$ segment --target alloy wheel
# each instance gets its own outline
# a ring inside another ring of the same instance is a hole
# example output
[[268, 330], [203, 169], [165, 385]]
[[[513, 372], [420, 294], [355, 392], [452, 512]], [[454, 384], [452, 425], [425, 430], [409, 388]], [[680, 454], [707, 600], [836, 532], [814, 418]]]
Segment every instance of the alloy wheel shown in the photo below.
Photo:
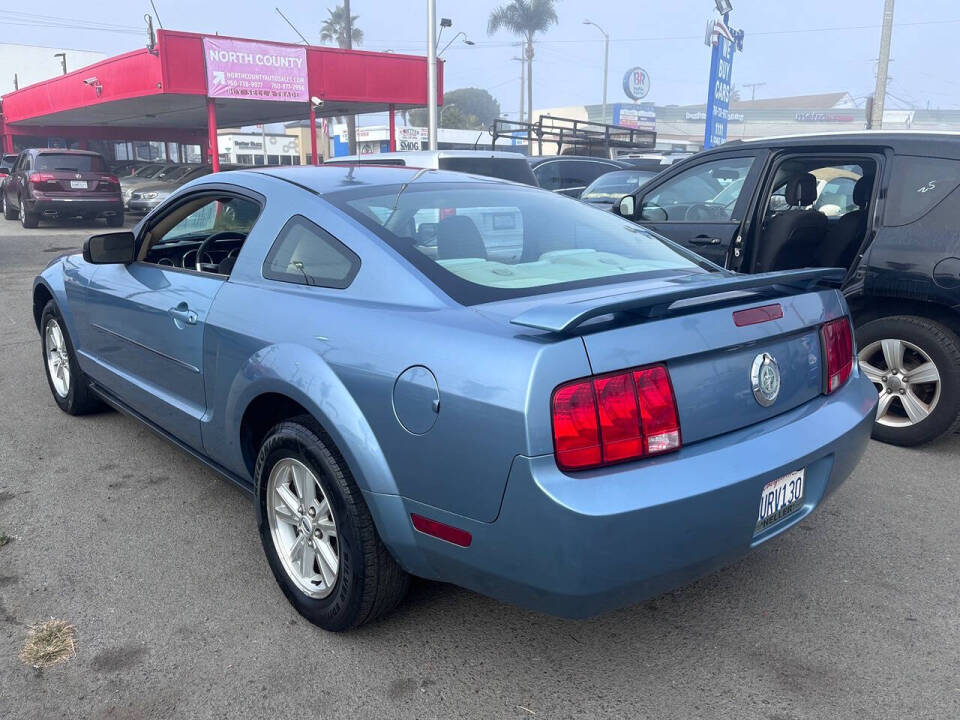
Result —
[[63, 332], [56, 319], [50, 319], [45, 328], [45, 347], [48, 373], [55, 391], [59, 397], [66, 398], [69, 393], [71, 377], [68, 350]]
[[869, 344], [858, 353], [859, 367], [878, 390], [879, 398], [876, 420], [879, 424], [891, 427], [909, 427], [925, 420], [935, 409], [940, 399], [941, 391], [941, 380], [939, 370], [928, 354], [915, 344], [899, 339], [883, 339]]
[[340, 557], [337, 527], [332, 508], [312, 470], [302, 462], [293, 458], [283, 458], [274, 465], [269, 477], [267, 491], [267, 514], [272, 537], [277, 554], [286, 573], [302, 592], [312, 598], [324, 598], [334, 590], [339, 573]]

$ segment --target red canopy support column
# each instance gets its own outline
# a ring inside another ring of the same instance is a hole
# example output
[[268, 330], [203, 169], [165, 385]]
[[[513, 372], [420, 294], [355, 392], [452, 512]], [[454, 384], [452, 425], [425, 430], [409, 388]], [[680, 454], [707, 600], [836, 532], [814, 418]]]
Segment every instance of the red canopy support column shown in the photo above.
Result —
[[392, 152], [396, 151], [396, 118], [395, 105], [390, 103], [389, 108], [389, 150]]
[[220, 167], [219, 160], [217, 125], [215, 102], [213, 98], [207, 98], [208, 151], [213, 172], [219, 172]]
[[316, 122], [316, 109], [311, 101], [310, 108], [309, 121], [310, 125], [311, 159], [311, 164], [315, 166], [319, 165], [318, 152], [318, 146]]

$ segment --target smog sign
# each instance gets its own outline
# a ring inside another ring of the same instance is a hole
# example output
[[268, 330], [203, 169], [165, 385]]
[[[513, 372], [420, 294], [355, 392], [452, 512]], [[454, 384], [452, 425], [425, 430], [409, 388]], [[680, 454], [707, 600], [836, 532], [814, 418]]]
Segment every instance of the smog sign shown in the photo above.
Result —
[[625, 73], [623, 81], [623, 88], [626, 95], [631, 99], [635, 101], [642, 99], [649, 93], [650, 85], [650, 78], [647, 72], [641, 67], [633, 67]]
[[229, 39], [218, 37], [203, 37], [203, 47], [207, 79], [207, 95], [211, 97], [296, 102], [307, 102], [309, 95], [307, 77], [306, 49], [302, 47]]

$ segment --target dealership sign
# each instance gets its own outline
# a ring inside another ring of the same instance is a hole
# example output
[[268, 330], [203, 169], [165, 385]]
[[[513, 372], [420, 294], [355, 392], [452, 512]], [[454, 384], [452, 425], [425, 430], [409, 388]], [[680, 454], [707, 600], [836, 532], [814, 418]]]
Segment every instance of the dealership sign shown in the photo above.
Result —
[[297, 102], [307, 102], [309, 97], [307, 74], [306, 48], [300, 47], [214, 37], [203, 37], [203, 44], [207, 81], [207, 96], [215, 98], [226, 98]]
[[732, 31], [727, 24], [729, 15], [725, 15], [723, 21], [715, 20], [712, 32], [708, 33], [707, 39], [712, 46], [712, 50], [705, 124], [704, 149], [726, 143], [729, 117], [729, 103], [732, 90], [732, 67], [734, 51], [738, 48], [742, 49], [743, 31]]
[[641, 67], [633, 67], [625, 73], [623, 81], [623, 88], [626, 95], [631, 99], [635, 101], [642, 99], [649, 93], [650, 85], [650, 78], [647, 72]]

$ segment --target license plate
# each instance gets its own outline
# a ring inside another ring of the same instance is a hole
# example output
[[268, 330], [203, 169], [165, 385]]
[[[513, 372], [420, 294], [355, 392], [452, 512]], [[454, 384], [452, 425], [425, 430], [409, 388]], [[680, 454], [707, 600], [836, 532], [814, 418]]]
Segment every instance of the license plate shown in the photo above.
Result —
[[758, 517], [755, 529], [755, 534], [761, 532], [777, 522], [788, 516], [802, 507], [805, 487], [805, 470], [801, 469], [790, 473], [766, 484], [762, 490]]
[[88, 185], [87, 181], [81, 180], [71, 180], [70, 183], [70, 189], [87, 189]]

